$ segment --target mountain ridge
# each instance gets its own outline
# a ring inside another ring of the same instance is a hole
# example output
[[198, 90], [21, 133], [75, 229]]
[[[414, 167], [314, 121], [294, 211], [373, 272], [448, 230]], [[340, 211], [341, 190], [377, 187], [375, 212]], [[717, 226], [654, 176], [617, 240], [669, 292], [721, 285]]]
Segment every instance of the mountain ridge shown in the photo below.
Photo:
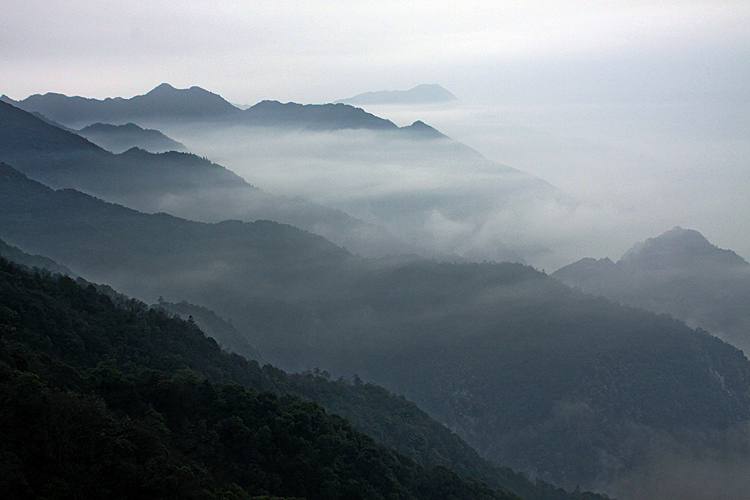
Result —
[[116, 155], [105, 150], [77, 134], [69, 133], [3, 101], [0, 105], [0, 160], [12, 165], [31, 177], [55, 188], [74, 188], [146, 212], [167, 212], [206, 222], [217, 222], [224, 219], [273, 219], [311, 230], [365, 255], [414, 251], [414, 247], [398, 240], [381, 227], [366, 223], [343, 212], [304, 200], [270, 194], [250, 184], [230, 170], [194, 154], [179, 152], [152, 153], [131, 149]]
[[265, 100], [243, 110], [233, 105], [219, 95], [196, 86], [185, 89], [177, 89], [169, 84], [163, 83], [146, 93], [129, 98], [116, 97], [101, 100], [76, 96], [70, 97], [57, 93], [35, 94], [17, 102], [5, 96], [0, 100], [30, 112], [37, 112], [54, 121], [75, 128], [81, 128], [98, 122], [116, 125], [132, 122], [142, 126], [156, 126], [167, 119], [179, 122], [194, 121], [264, 127], [308, 128], [314, 130], [363, 129], [400, 131], [399, 127], [389, 120], [378, 117], [359, 108], [344, 103], [314, 104], [282, 103], [278, 101]]
[[[0, 417], [10, 430], [0, 442], [3, 491], [15, 499], [83, 497], [87, 498], [154, 499], [173, 497], [199, 500], [277, 498], [305, 497], [311, 500], [365, 498], [402, 498], [408, 500], [433, 500], [447, 491], [461, 499], [510, 500], [519, 498], [506, 490], [492, 489], [476, 479], [462, 477], [441, 465], [427, 469], [353, 428], [347, 421], [290, 392], [290, 387], [311, 388], [302, 378], [295, 381], [279, 370], [224, 353], [193, 324], [152, 309], [131, 298], [117, 304], [90, 284], [68, 278], [32, 276], [0, 257], [0, 284], [5, 298], [0, 321], [0, 390], [3, 396]], [[542, 495], [544, 490], [505, 473], [506, 477]], [[347, 392], [331, 382], [316, 388], [336, 390], [340, 396]], [[549, 500], [570, 497], [552, 490]]]
[[616, 263], [608, 259], [597, 260], [585, 258], [560, 269], [550, 275], [572, 286], [617, 300], [623, 303], [674, 316], [685, 321], [692, 326], [705, 329], [750, 353], [750, 314], [745, 306], [750, 300], [750, 263], [733, 251], [719, 248], [697, 231], [678, 226], [658, 236], [633, 245]]
[[173, 151], [188, 152], [187, 146], [170, 138], [158, 130], [146, 129], [130, 122], [123, 125], [116, 125], [97, 123], [89, 125], [75, 132], [103, 148], [116, 154], [121, 153], [135, 147], [154, 153]]
[[717, 246], [710, 243], [707, 238], [697, 231], [677, 226], [654, 238], [650, 238], [631, 247], [621, 258], [619, 262], [626, 263], [639, 263], [643, 266], [647, 261], [650, 265], [659, 266], [676, 265], [675, 260], [684, 259], [709, 259], [719, 265], [738, 266], [745, 266], [750, 265], [742, 257], [730, 250], [721, 249]]

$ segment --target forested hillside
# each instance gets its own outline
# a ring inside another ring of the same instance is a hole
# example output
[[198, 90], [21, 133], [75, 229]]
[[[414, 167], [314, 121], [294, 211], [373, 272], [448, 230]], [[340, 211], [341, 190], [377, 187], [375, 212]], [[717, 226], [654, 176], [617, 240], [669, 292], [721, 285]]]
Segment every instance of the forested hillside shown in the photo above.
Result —
[[[30, 273], [0, 258], [0, 387], [0, 420], [7, 431], [0, 440], [2, 487], [15, 498], [91, 498], [105, 496], [117, 498], [248, 498], [254, 495], [314, 498], [340, 498], [509, 499], [514, 497], [460, 476], [438, 463], [453, 460], [465, 469], [462, 474], [483, 475], [532, 499], [569, 499], [568, 494], [542, 484], [533, 484], [507, 470], [493, 470], [455, 437], [433, 422], [410, 404], [370, 384], [335, 382], [311, 374], [289, 377], [283, 371], [224, 353], [192, 323], [147, 307], [137, 300], [118, 298], [114, 301], [84, 282]], [[381, 428], [381, 437], [409, 440], [408, 449], [428, 469], [357, 432], [342, 418], [329, 414], [316, 404], [288, 393], [302, 393], [359, 416], [360, 425]], [[462, 449], [465, 456], [449, 456]]]

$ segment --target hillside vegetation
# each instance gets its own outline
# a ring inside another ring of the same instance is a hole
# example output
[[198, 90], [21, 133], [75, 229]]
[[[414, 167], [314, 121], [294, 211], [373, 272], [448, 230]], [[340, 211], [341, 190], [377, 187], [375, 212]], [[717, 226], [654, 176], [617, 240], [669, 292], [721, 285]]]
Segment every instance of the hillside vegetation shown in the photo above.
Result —
[[[302, 375], [290, 376], [268, 364], [263, 368], [236, 355], [226, 354], [193, 324], [132, 299], [112, 299], [89, 284], [69, 278], [32, 274], [0, 257], [0, 290], [3, 300], [0, 310], [0, 421], [7, 430], [0, 443], [3, 488], [15, 498], [91, 498], [107, 496], [118, 498], [248, 498], [254, 495], [309, 498], [422, 498], [511, 499], [514, 495], [493, 490], [476, 480], [464, 479], [441, 464], [456, 462], [464, 474], [481, 475], [525, 494], [528, 499], [566, 499], [569, 495], [544, 484], [535, 485], [507, 470], [493, 470], [461, 441], [406, 401], [372, 385], [329, 380], [324, 376]], [[403, 447], [428, 468], [354, 430], [346, 420], [326, 412], [311, 397], [355, 415], [362, 427], [376, 427], [391, 440], [410, 441]], [[305, 394], [307, 401], [292, 393]]]

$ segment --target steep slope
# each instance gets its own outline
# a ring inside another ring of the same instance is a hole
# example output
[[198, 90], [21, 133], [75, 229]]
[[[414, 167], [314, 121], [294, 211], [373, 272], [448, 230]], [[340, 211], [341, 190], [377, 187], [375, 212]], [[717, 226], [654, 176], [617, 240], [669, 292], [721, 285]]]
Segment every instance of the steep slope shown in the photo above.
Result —
[[746, 307], [750, 302], [750, 264], [734, 252], [716, 247], [697, 231], [676, 227], [659, 236], [634, 245], [616, 264], [608, 259], [600, 261], [585, 259], [558, 270], [553, 276], [568, 284], [629, 304], [657, 312], [670, 314], [685, 321], [692, 326], [706, 329], [748, 352], [750, 348], [750, 310]]
[[[245, 389], [235, 383], [211, 382], [211, 377], [177, 369], [181, 363], [197, 357], [216, 376], [218, 367], [207, 362], [206, 353], [222, 357], [195, 327], [131, 303], [129, 309], [116, 309], [110, 300], [65, 278], [55, 280], [23, 275], [0, 258], [0, 286], [5, 292], [0, 328], [0, 382], [2, 398], [0, 417], [6, 431], [1, 441], [4, 491], [17, 499], [85, 497], [136, 498], [245, 498], [266, 494], [317, 499], [385, 498], [438, 499], [450, 490], [457, 498], [512, 499], [512, 495], [491, 489], [476, 481], [463, 479], [444, 467], [428, 471], [353, 429], [346, 421], [298, 398]], [[256, 364], [249, 368], [262, 378]]]
[[135, 147], [154, 153], [160, 153], [170, 151], [187, 152], [187, 148], [182, 144], [170, 138], [157, 130], [149, 129], [144, 129], [132, 123], [128, 123], [124, 125], [113, 125], [97, 123], [85, 127], [77, 133], [103, 148], [114, 153], [121, 153]]
[[53, 191], [4, 166], [0, 180], [0, 237], [24, 249], [65, 262], [71, 269], [140, 297], [193, 302], [232, 320], [266, 359], [296, 370], [317, 366], [337, 376], [357, 374], [407, 396], [458, 433], [486, 457], [534, 474], [563, 486], [605, 487], [625, 475], [654, 464], [665, 443], [689, 442], [695, 457], [714, 456], [739, 467], [750, 464], [750, 458], [737, 443], [750, 443], [743, 426], [750, 417], [750, 365], [740, 351], [707, 334], [691, 330], [678, 321], [618, 305], [574, 291], [531, 268], [516, 264], [445, 264], [413, 258], [370, 260], [357, 258], [317, 236], [271, 222], [202, 224], [163, 215], [144, 215], [69, 190]]

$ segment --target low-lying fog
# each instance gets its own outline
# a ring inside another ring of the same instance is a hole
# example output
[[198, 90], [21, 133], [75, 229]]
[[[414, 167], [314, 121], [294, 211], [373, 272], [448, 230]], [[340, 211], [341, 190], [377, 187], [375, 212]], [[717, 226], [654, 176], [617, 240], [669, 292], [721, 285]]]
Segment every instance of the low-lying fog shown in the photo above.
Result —
[[[697, 229], [720, 247], [734, 249], [746, 258], [750, 257], [750, 168], [750, 122], [744, 106], [733, 106], [727, 102], [682, 102], [533, 106], [476, 107], [424, 111], [425, 119], [448, 134], [480, 151], [488, 157], [541, 177], [584, 204], [596, 208], [590, 229], [598, 233], [597, 238], [610, 241], [612, 250], [608, 251], [604, 241], [589, 249], [589, 256], [617, 258], [635, 241], [656, 235], [676, 225]], [[402, 111], [386, 115], [397, 121], [411, 119]], [[372, 111], [385, 114], [386, 109]]]
[[[476, 150], [496, 165], [439, 140], [414, 140], [355, 130], [332, 132], [283, 132], [250, 128], [170, 129], [166, 132], [196, 152], [238, 173], [252, 184], [273, 193], [304, 197], [385, 227], [402, 239], [435, 250], [477, 260], [521, 260], [549, 272], [585, 256], [619, 258], [632, 244], [678, 225], [698, 230], [715, 244], [750, 258], [750, 168], [750, 121], [741, 111], [726, 104], [684, 102], [618, 105], [495, 105], [467, 104], [460, 100], [444, 104], [385, 106], [365, 106], [366, 110], [404, 127], [419, 119]], [[559, 189], [555, 193], [512, 169], [536, 176]]]

